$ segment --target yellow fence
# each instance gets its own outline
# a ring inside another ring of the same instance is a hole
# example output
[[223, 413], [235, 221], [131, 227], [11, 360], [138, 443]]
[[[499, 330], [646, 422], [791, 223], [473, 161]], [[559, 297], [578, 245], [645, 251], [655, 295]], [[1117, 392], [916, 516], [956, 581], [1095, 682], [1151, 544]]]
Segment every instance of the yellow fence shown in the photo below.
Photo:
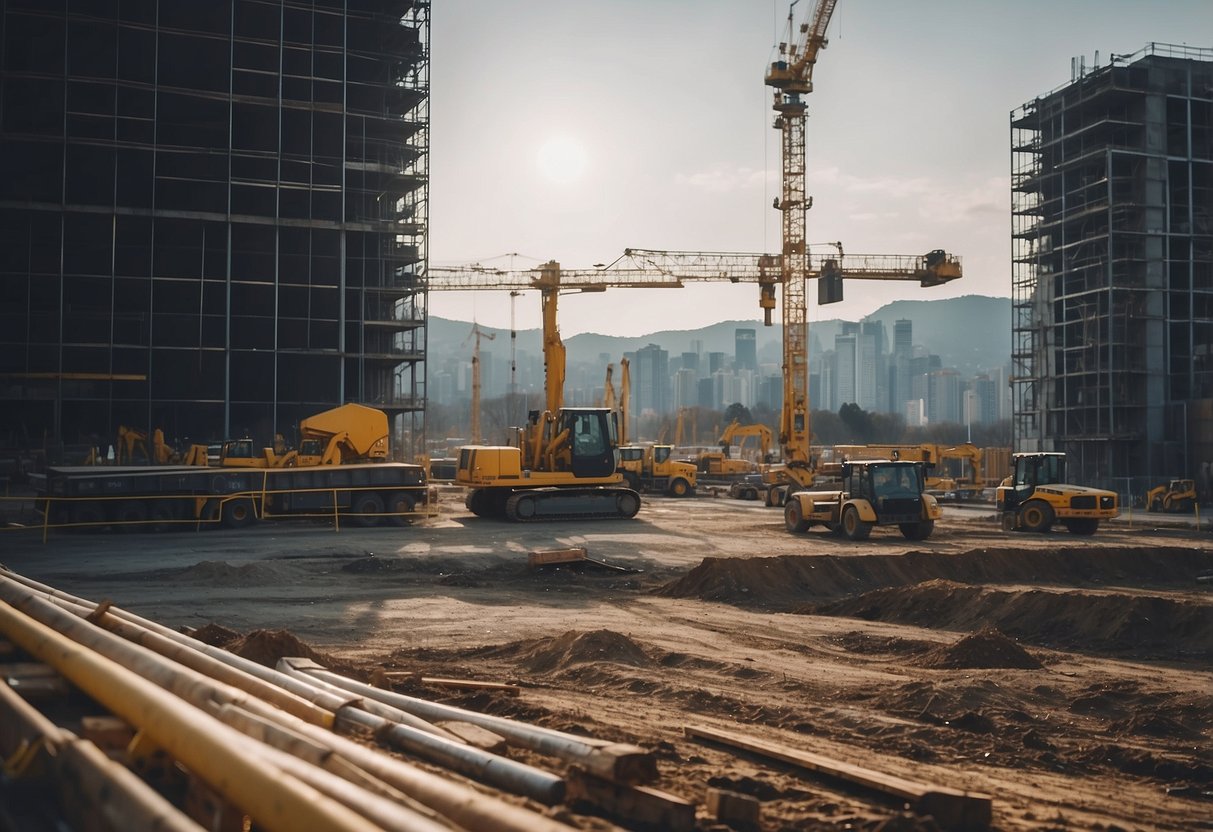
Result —
[[[167, 495], [61, 497], [37, 495], [0, 497], [5, 517], [16, 516], [1, 526], [0, 531], [23, 531], [42, 530], [44, 543], [50, 530], [80, 530], [114, 528], [120, 531], [161, 531], [191, 527], [195, 530], [218, 525], [237, 527], [264, 520], [307, 519], [331, 521], [334, 531], [340, 531], [342, 522], [360, 527], [378, 526], [385, 520], [401, 525], [438, 516], [437, 500], [432, 488], [420, 495], [408, 490], [409, 495], [423, 498], [424, 502], [408, 511], [390, 511], [384, 510], [351, 512], [356, 500], [352, 496], [348, 507], [339, 506], [339, 495], [345, 493], [399, 491], [406, 489], [377, 486], [360, 487], [342, 486], [325, 488], [254, 490], [211, 496]], [[269, 506], [275, 496], [324, 493], [331, 496], [330, 506], [318, 511], [271, 512]], [[234, 507], [243, 505], [250, 509], [251, 515], [233, 521]], [[166, 507], [158, 512], [157, 505]]]

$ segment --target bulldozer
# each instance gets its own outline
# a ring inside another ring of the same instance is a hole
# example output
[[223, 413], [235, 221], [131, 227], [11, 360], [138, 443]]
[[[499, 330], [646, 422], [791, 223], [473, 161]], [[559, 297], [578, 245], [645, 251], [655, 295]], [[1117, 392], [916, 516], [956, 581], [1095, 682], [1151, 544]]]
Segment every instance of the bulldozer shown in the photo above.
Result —
[[288, 448], [283, 434], [276, 434], [274, 446], [263, 448], [257, 453], [252, 439], [247, 438], [228, 440], [223, 443], [219, 464], [223, 467], [267, 468], [300, 467], [386, 461], [389, 453], [389, 432], [387, 415], [382, 411], [353, 402], [305, 418], [300, 423], [300, 444], [298, 450]]
[[1173, 479], [1165, 486], [1161, 485], [1149, 490], [1146, 495], [1145, 504], [1148, 511], [1155, 512], [1184, 513], [1192, 511], [1197, 503], [1197, 496], [1194, 479]]
[[1118, 496], [1115, 492], [1068, 483], [1065, 474], [1066, 454], [1053, 452], [1013, 453], [1011, 473], [996, 490], [996, 506], [1002, 517], [1002, 529], [1047, 533], [1057, 521], [1075, 535], [1089, 536], [1096, 532], [1102, 520], [1115, 518], [1119, 515]]

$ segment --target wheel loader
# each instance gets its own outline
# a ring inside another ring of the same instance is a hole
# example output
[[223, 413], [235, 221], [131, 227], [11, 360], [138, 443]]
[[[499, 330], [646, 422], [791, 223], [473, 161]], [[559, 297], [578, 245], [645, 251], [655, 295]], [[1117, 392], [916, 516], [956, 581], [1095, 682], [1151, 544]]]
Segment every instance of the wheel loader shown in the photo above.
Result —
[[1052, 452], [1014, 453], [1011, 460], [1012, 472], [996, 490], [996, 506], [1002, 517], [1003, 530], [1018, 530], [1042, 533], [1048, 532], [1056, 522], [1064, 525], [1072, 534], [1085, 536], [1094, 534], [1103, 520], [1119, 516], [1118, 496], [1115, 492], [1068, 483], [1065, 474], [1065, 454]]
[[907, 540], [924, 540], [932, 534], [935, 523], [943, 514], [936, 498], [924, 492], [926, 464], [920, 462], [880, 460], [851, 460], [841, 465], [842, 490], [792, 492], [786, 495], [784, 509], [785, 525], [790, 533], [804, 533], [817, 524], [855, 541], [867, 539], [875, 526], [896, 525]]

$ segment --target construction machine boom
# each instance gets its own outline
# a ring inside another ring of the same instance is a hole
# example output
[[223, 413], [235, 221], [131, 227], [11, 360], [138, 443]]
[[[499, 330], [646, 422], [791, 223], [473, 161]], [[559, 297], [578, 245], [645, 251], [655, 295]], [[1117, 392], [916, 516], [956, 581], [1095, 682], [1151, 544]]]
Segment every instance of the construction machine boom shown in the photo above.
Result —
[[[641, 506], [639, 494], [625, 485], [619, 469], [619, 443], [616, 420], [608, 408], [565, 408], [562, 401], [565, 372], [565, 348], [560, 337], [557, 320], [558, 298], [563, 285], [560, 265], [553, 261], [527, 273], [491, 272], [475, 267], [464, 269], [430, 269], [430, 288], [525, 288], [517, 283], [525, 279], [525, 287], [541, 290], [545, 371], [545, 410], [531, 411], [524, 426], [516, 429], [516, 444], [507, 446], [472, 445], [461, 448], [455, 481], [469, 488], [465, 504], [475, 515], [521, 521], [556, 519], [633, 518]], [[487, 280], [489, 285], [469, 286], [461, 280], [469, 275]], [[582, 291], [602, 291], [608, 284], [576, 286]]]

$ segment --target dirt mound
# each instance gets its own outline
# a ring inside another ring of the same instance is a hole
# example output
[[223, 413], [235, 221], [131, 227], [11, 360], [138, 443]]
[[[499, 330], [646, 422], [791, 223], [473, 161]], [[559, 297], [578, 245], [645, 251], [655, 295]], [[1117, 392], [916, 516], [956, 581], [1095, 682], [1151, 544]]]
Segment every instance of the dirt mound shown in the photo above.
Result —
[[1033, 590], [1007, 590], [968, 586], [945, 580], [931, 580], [918, 585], [878, 590], [845, 600], [796, 610], [811, 614], [841, 616], [968, 632], [990, 626], [1021, 641], [1052, 647], [1186, 660], [1203, 660], [1213, 655], [1213, 618], [1209, 604], [1192, 600], [1112, 592]]
[[995, 628], [987, 628], [964, 637], [954, 644], [943, 646], [930, 651], [912, 662], [919, 667], [943, 669], [980, 668], [1038, 669], [1044, 667], [1040, 661]]
[[649, 667], [655, 664], [638, 644], [627, 637], [609, 630], [597, 630], [591, 632], [569, 631], [557, 637], [536, 640], [526, 649], [520, 651], [517, 658], [520, 664], [532, 673], [546, 673], [568, 668], [574, 665], [590, 663], [610, 663], [627, 665], [635, 667]]
[[302, 657], [310, 659], [336, 672], [344, 672], [344, 668], [324, 654], [315, 650], [287, 630], [273, 630], [259, 629], [242, 636], [224, 646], [226, 650], [239, 656], [268, 667], [275, 667], [280, 658], [287, 657]]
[[195, 581], [215, 586], [242, 586], [276, 583], [282, 580], [282, 572], [273, 565], [257, 562], [238, 565], [233, 565], [224, 561], [202, 561], [174, 572], [175, 579], [187, 581]]
[[240, 637], [240, 633], [212, 622], [190, 633], [191, 637], [208, 645], [222, 647], [234, 641]]
[[978, 549], [955, 555], [931, 552], [910, 552], [903, 554], [852, 556], [813, 555], [760, 558], [707, 558], [684, 576], [655, 590], [656, 595], [717, 601], [755, 609], [788, 610], [804, 603], [842, 598], [886, 587], [898, 587], [939, 579], [968, 584], [1031, 583], [1076, 586], [1143, 586], [1190, 585], [1201, 572], [1213, 569], [1213, 551], [1193, 548], [1064, 547], [1038, 550]]

